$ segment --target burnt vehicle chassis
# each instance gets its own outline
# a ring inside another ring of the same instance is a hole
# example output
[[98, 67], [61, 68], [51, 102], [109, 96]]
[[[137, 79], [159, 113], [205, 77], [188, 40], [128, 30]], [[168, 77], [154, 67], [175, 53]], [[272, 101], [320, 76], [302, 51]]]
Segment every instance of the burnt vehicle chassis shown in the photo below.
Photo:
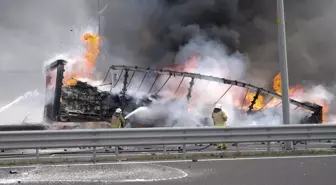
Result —
[[[112, 65], [107, 73], [102, 85], [111, 85], [111, 90], [120, 82], [124, 86], [119, 94], [114, 94], [105, 91], [101, 91], [97, 88], [86, 83], [79, 81], [73, 86], [63, 86], [64, 68], [66, 61], [62, 60], [58, 60], [46, 67], [47, 75], [47, 84], [51, 77], [47, 71], [56, 71], [55, 85], [53, 91], [52, 101], [47, 101], [45, 106], [44, 115], [45, 120], [49, 122], [77, 122], [84, 121], [88, 122], [93, 121], [108, 121], [111, 117], [116, 108], [121, 107], [125, 114], [129, 113], [142, 106], [147, 106], [151, 104], [152, 100], [159, 98], [158, 92], [164, 87], [171, 77], [183, 77], [176, 91], [179, 89], [182, 83], [186, 78], [190, 79], [188, 91], [186, 97], [187, 101], [190, 100], [193, 87], [195, 83], [195, 79], [199, 79], [226, 84], [230, 85], [217, 102], [221, 100], [233, 85], [234, 86], [245, 88], [247, 92], [255, 92], [255, 95], [248, 108], [247, 113], [251, 114], [263, 110], [267, 104], [261, 109], [255, 111], [254, 106], [260, 94], [271, 96], [270, 102], [275, 98], [281, 99], [281, 95], [247, 83], [228, 79], [193, 73], [176, 71], [165, 69], [155, 69], [135, 67], [116, 65]], [[127, 94], [127, 88], [133, 78], [135, 73], [145, 73], [139, 88], [145, 80], [148, 74], [155, 74], [156, 77], [149, 91], [150, 92], [159, 77], [163, 75], [168, 77], [157, 93], [153, 94], [148, 93], [148, 96], [144, 96], [140, 101], [135, 101], [134, 98]], [[313, 113], [301, 121], [301, 123], [322, 123], [322, 106], [308, 102], [300, 102], [290, 98], [290, 103]], [[104, 84], [111, 71], [119, 71], [120, 75], [114, 84], [112, 82]], [[281, 106], [281, 102], [277, 105]]]

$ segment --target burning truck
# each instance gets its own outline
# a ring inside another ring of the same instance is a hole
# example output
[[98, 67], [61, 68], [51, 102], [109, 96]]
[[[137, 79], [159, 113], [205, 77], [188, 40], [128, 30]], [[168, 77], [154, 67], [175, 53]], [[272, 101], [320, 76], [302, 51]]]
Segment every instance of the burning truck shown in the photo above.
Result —
[[[46, 67], [46, 92], [47, 96], [44, 114], [45, 119], [50, 122], [76, 122], [80, 123], [95, 122], [109, 122], [114, 111], [119, 107], [121, 107], [126, 118], [127, 123], [126, 127], [144, 127], [187, 126], [182, 123], [189, 122], [193, 122], [192, 126], [207, 126], [212, 125], [210, 117], [211, 113], [207, 114], [192, 114], [189, 106], [192, 101], [191, 93], [196, 79], [200, 79], [223, 84], [229, 85], [229, 87], [220, 98], [217, 102], [234, 86], [247, 89], [243, 102], [249, 104], [237, 108], [247, 116], [259, 113], [266, 109], [270, 109], [281, 104], [281, 96], [275, 92], [271, 91], [242, 82], [194, 73], [164, 69], [155, 69], [125, 66], [111, 66], [107, 75], [112, 71], [119, 71], [118, 79], [114, 82], [93, 86], [88, 83], [77, 80], [68, 86], [64, 79], [66, 60], [58, 60]], [[174, 97], [166, 97], [159, 94], [165, 83], [154, 93], [150, 93], [159, 76], [166, 76], [167, 81], [172, 77], [182, 77], [182, 80], [177, 87], [176, 93], [181, 86], [182, 82], [189, 77], [189, 86], [186, 90], [185, 98], [187, 103], [181, 103], [180, 98]], [[145, 81], [148, 74], [155, 74], [156, 77], [148, 93], [140, 97], [128, 92], [127, 88], [135, 73], [144, 73], [142, 82]], [[314, 103], [302, 102], [290, 99], [290, 103], [310, 113], [299, 121], [302, 123], [322, 123], [323, 115], [323, 107]], [[265, 103], [263, 107], [259, 107], [260, 97], [271, 96], [271, 100]], [[179, 110], [186, 110], [178, 116], [172, 116], [171, 112], [177, 111], [175, 106], [179, 104]], [[111, 85], [110, 90], [101, 90], [98, 86]], [[113, 87], [116, 87], [118, 84], [122, 86], [121, 90], [116, 92], [112, 92]], [[268, 108], [267, 104], [274, 104]], [[252, 97], [249, 93], [254, 92]], [[97, 128], [102, 125], [96, 124]], [[189, 119], [191, 114], [193, 119]], [[211, 110], [211, 104], [208, 109]]]
[[[229, 115], [237, 114], [232, 117], [246, 118], [247, 122], [252, 122], [248, 118], [253, 117], [254, 122], [268, 116], [266, 111], [281, 110], [281, 86], [280, 73], [273, 80], [273, 91], [235, 80], [197, 73], [189, 69], [197, 68], [198, 54], [192, 55], [185, 64], [172, 66], [160, 69], [144, 68], [132, 66], [111, 65], [102, 83], [94, 85], [90, 79], [96, 60], [99, 54], [99, 36], [94, 34], [85, 34], [82, 39], [86, 45], [86, 49], [82, 58], [78, 59], [78, 66], [73, 66], [71, 59], [54, 61], [45, 66], [46, 82], [46, 96], [44, 112], [44, 117], [47, 122], [56, 122], [64, 124], [77, 123], [81, 125], [94, 124], [89, 127], [107, 127], [112, 115], [117, 108], [121, 108], [126, 119], [126, 127], [152, 127], [195, 126], [208, 126], [213, 124], [210, 116], [214, 103], [223, 102], [230, 107], [224, 111], [232, 110]], [[322, 123], [325, 115], [325, 109], [316, 103], [306, 102], [290, 99], [290, 102], [294, 109], [304, 113], [297, 123]], [[290, 96], [293, 97], [300, 87], [290, 88]], [[214, 96], [222, 94], [219, 98]], [[241, 122], [242, 120], [235, 120], [235, 122]], [[107, 79], [111, 79], [109, 83]]]

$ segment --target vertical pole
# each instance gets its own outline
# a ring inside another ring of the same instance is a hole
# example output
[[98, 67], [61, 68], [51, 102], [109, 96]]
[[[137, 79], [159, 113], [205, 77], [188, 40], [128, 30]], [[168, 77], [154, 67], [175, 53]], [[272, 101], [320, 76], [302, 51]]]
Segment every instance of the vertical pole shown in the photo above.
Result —
[[239, 143], [236, 143], [236, 153], [239, 153], [240, 152], [239, 147]]
[[122, 112], [123, 114], [126, 106], [126, 98], [127, 84], [128, 74], [128, 70], [125, 70], [124, 79], [122, 93], [122, 99], [121, 106]]
[[104, 53], [102, 45], [102, 41], [101, 24], [101, 19], [100, 4], [100, 0], [97, 0], [97, 23], [98, 28], [97, 33], [98, 31], [98, 35], [99, 41], [98, 39], [99, 45], [98, 47], [99, 51], [97, 58], [97, 63], [103, 63], [102, 59], [103, 61], [102, 53]]
[[119, 161], [119, 158], [118, 160], [119, 156], [119, 147], [117, 146], [115, 146], [115, 151], [116, 161]]
[[166, 145], [163, 145], [163, 153], [166, 154], [167, 154], [167, 152]]
[[[281, 74], [282, 100], [283, 123], [284, 124], [290, 124], [290, 112], [289, 95], [288, 91], [289, 87], [288, 76], [287, 55], [286, 44], [285, 20], [284, 9], [284, 0], [277, 0], [277, 18], [278, 28], [279, 58], [281, 70]], [[292, 148], [292, 143], [290, 142], [285, 142], [285, 147], [287, 150]]]
[[186, 160], [186, 151], [187, 153], [186, 148], [186, 144], [183, 144], [183, 159]]
[[194, 78], [192, 78], [189, 84], [188, 92], [187, 97], [187, 101], [189, 104], [191, 97], [192, 90], [194, 83]]
[[267, 143], [267, 151], [270, 155], [271, 149], [271, 142], [269, 140]]
[[100, 8], [100, 0], [97, 0], [97, 15], [98, 29], [98, 34], [100, 34], [100, 12], [99, 14]]
[[112, 93], [112, 91], [113, 87], [117, 85], [116, 82], [117, 84], [117, 75], [113, 70], [112, 72], [112, 78], [111, 82], [110, 93]]
[[36, 152], [36, 160], [38, 164], [39, 162], [39, 149], [37, 147]]
[[93, 147], [93, 163], [96, 163], [96, 147]]
[[309, 142], [305, 141], [305, 150], [308, 151], [308, 143]]
[[64, 74], [64, 66], [66, 62], [67, 61], [62, 60], [58, 60], [57, 63], [57, 73], [55, 89], [54, 99], [53, 106], [53, 117], [54, 121], [59, 121], [60, 116], [60, 112], [61, 102], [60, 102], [62, 95], [62, 90]]

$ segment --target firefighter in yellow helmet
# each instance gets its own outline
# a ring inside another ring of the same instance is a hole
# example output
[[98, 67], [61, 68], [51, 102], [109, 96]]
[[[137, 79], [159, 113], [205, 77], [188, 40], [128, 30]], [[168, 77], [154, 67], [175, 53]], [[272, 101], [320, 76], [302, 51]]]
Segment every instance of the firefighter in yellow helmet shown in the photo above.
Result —
[[111, 122], [111, 127], [114, 128], [123, 128], [125, 124], [125, 121], [122, 114], [122, 110], [119, 108], [118, 107], [112, 117]]
[[[122, 114], [122, 110], [119, 108], [118, 107], [112, 117], [111, 122], [110, 124], [111, 128], [123, 128], [125, 125], [125, 121]], [[105, 147], [105, 151], [108, 151], [110, 147]], [[118, 148], [119, 150], [123, 150], [123, 148], [119, 147]]]
[[[216, 104], [212, 114], [212, 116], [214, 123], [215, 126], [226, 127], [226, 122], [228, 118], [225, 112], [223, 111], [222, 110], [222, 105], [220, 104]], [[217, 150], [225, 150], [227, 148], [227, 144], [223, 143], [219, 143], [221, 144], [216, 144], [217, 148]]]

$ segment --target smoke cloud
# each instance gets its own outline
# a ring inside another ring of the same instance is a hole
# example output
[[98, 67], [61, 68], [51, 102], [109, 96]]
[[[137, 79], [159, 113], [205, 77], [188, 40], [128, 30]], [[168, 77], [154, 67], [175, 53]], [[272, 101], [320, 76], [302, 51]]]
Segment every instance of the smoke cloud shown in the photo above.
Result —
[[[107, 42], [109, 55], [127, 59], [125, 63], [144, 67], [151, 66], [165, 66], [175, 63], [183, 63], [190, 53], [185, 51], [189, 49], [188, 43], [200, 37], [204, 37], [207, 41], [216, 42], [225, 47], [225, 58], [216, 61], [216, 66], [211, 60], [199, 65], [218, 67], [218, 61], [227, 59], [236, 53], [243, 53], [248, 60], [240, 63], [238, 67], [234, 60], [226, 62], [222, 69], [243, 74], [233, 76], [249, 83], [272, 90], [272, 79], [279, 71], [278, 53], [277, 46], [276, 1], [260, 0], [214, 0], [204, 1], [200, 0], [148, 1], [117, 1], [108, 6], [104, 14], [103, 34]], [[332, 86], [335, 80], [334, 71], [335, 65], [333, 48], [335, 40], [336, 23], [332, 20], [335, 15], [335, 1], [293, 0], [285, 0], [286, 21], [289, 73], [290, 85], [302, 84], [309, 87], [313, 84], [322, 84], [327, 87]], [[326, 103], [332, 100], [322, 98]], [[121, 15], [122, 19], [118, 19], [116, 15]], [[111, 63], [118, 64], [112, 58]], [[279, 109], [279, 116], [281, 116], [281, 109]], [[221, 76], [232, 75], [228, 73]], [[104, 4], [110, 4], [106, 0]], [[187, 55], [181, 57], [181, 53]], [[233, 71], [233, 66], [237, 66]]]
[[[31, 0], [27, 2], [13, 0], [0, 2], [0, 33], [5, 44], [0, 46], [0, 84], [12, 84], [0, 89], [0, 103], [7, 103], [31, 89], [44, 88], [44, 78], [42, 74], [43, 62], [57, 54], [75, 51], [80, 41], [80, 35], [88, 25], [96, 29], [97, 10], [108, 5], [102, 14], [102, 58], [97, 65], [97, 71], [106, 72], [106, 67], [115, 64], [137, 65], [144, 67], [166, 66], [175, 63], [183, 63], [187, 57], [196, 52], [200, 55], [196, 72], [226, 77], [241, 80], [270, 89], [271, 80], [273, 76], [279, 72], [277, 46], [276, 1], [262, 0], [147, 0], [101, 0], [99, 9], [96, 1], [74, 0], [70, 1], [60, 0], [56, 2], [49, 0]], [[333, 85], [335, 78], [334, 49], [336, 25], [334, 20], [335, 14], [335, 1], [321, 0], [285, 0], [290, 84], [303, 83]], [[214, 89], [219, 96], [225, 87], [217, 88], [216, 84], [209, 84], [209, 89]], [[196, 93], [191, 96], [197, 96], [203, 91], [196, 86]], [[211, 71], [212, 66], [220, 71]], [[147, 88], [151, 82], [146, 82]], [[224, 99], [223, 103], [231, 100]]]
[[[265, 86], [269, 84], [273, 76], [279, 72], [277, 46], [276, 5], [276, 1], [260, 0], [215, 0], [201, 1], [180, 0], [168, 1], [162, 0], [156, 1], [144, 0], [140, 1], [134, 0], [125, 1], [121, 0], [109, 1], [104, 0], [101, 4], [109, 4], [103, 15], [104, 19], [103, 34], [108, 43], [108, 54], [122, 58], [132, 64], [147, 67], [174, 63], [176, 53], [195, 36], [205, 35], [224, 44], [230, 52], [239, 52], [248, 54], [252, 63], [249, 67], [246, 80], [253, 79], [259, 85]], [[291, 84], [302, 83], [303, 80], [319, 83], [332, 83], [334, 79], [333, 68], [335, 64], [333, 61], [334, 53], [331, 49], [335, 40], [335, 23], [332, 19], [335, 13], [335, 1], [293, 0], [285, 0], [288, 43], [288, 59]], [[112, 60], [107, 64], [116, 63]]]
[[6, 88], [0, 88], [0, 102], [9, 102], [13, 100], [17, 97], [32, 89], [40, 88], [44, 88], [44, 79], [42, 71], [43, 63], [50, 58], [60, 53], [67, 52], [77, 46], [80, 41], [80, 36], [77, 32], [92, 22], [91, 17], [92, 17], [86, 2], [81, 0], [68, 1], [64, 0], [57, 1], [45, 0], [36, 0], [26, 1], [13, 0], [9, 1], [0, 1], [0, 32], [2, 43], [0, 46], [0, 83], [2, 86], [7, 83]]
[[34, 106], [28, 103], [39, 102], [35, 112], [40, 118], [42, 115], [44, 97], [45, 79], [43, 73], [43, 65], [45, 61], [61, 53], [66, 53], [74, 49], [79, 45], [81, 36], [80, 32], [88, 26], [94, 23], [89, 6], [86, 1], [80, 0], [67, 1], [67, 0], [54, 1], [50, 0], [32, 0], [28, 1], [11, 0], [9, 1], [0, 1], [0, 32], [2, 44], [0, 46], [0, 86], [0, 107], [4, 106], [33, 89], [37, 89], [42, 94], [32, 100], [23, 100], [5, 110], [0, 116], [1, 121], [6, 122], [21, 122]]

